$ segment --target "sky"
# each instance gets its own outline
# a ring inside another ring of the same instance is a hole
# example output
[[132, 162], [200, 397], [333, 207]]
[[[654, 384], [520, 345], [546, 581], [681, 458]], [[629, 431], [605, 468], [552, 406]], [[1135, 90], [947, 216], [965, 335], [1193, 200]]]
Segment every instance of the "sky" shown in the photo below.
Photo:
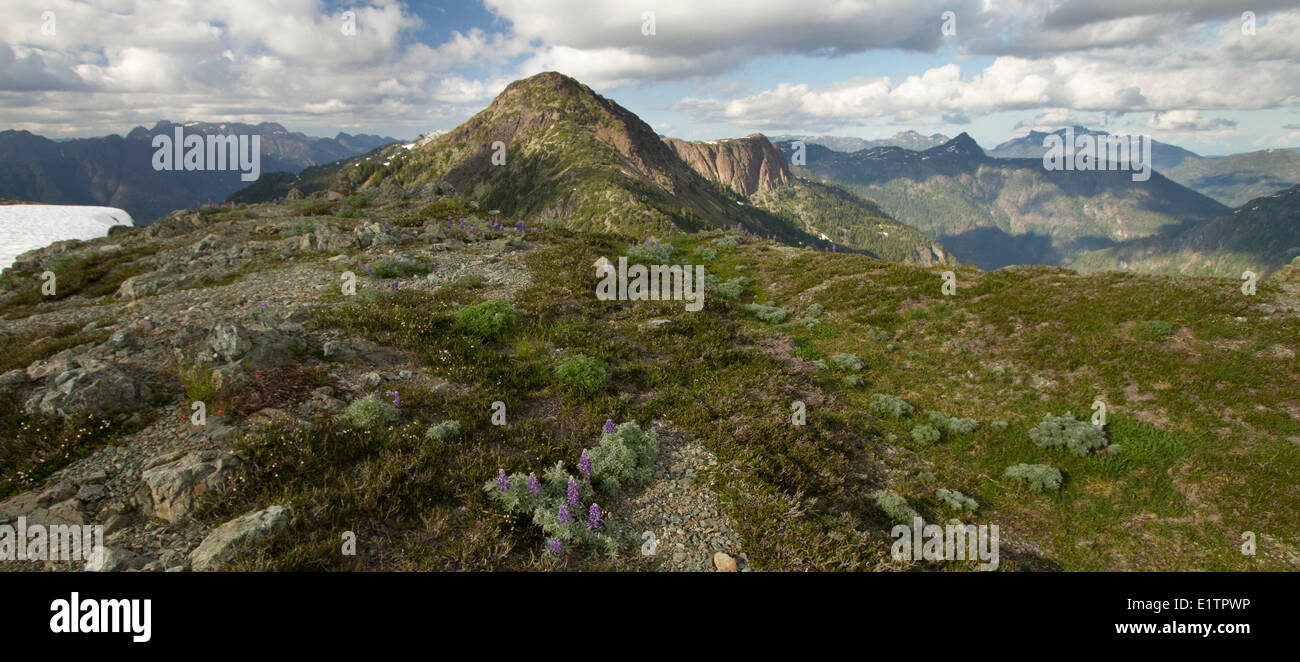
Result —
[[121, 134], [159, 120], [273, 122], [313, 135], [371, 133], [409, 139], [429, 130], [453, 128], [480, 110], [511, 81], [551, 69], [568, 74], [639, 115], [660, 133], [690, 140], [736, 137], [752, 133], [886, 137], [907, 129], [954, 136], [965, 130], [987, 149], [1032, 130], [1050, 130], [1073, 124], [1154, 138], [1210, 156], [1300, 144], [1300, 0], [720, 0], [506, 0], [337, 2], [320, 0], [0, 0], [0, 129], [21, 129], [54, 138]]

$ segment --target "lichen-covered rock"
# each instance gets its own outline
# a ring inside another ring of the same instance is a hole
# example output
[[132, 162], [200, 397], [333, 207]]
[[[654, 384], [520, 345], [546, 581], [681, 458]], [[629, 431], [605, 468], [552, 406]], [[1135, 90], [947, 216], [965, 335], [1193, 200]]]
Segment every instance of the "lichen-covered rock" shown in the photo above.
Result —
[[246, 514], [236, 519], [223, 524], [208, 535], [190, 555], [192, 569], [196, 571], [209, 571], [216, 570], [236, 557], [242, 548], [269, 535], [274, 529], [286, 525], [290, 519], [290, 515], [283, 506], [274, 505], [262, 510]]
[[253, 343], [246, 329], [241, 325], [230, 318], [220, 318], [214, 322], [207, 340], [208, 348], [224, 362], [232, 362], [244, 357], [253, 347]]
[[172, 523], [180, 521], [193, 507], [198, 497], [216, 488], [229, 477], [240, 462], [234, 455], [215, 451], [193, 452], [176, 458], [177, 452], [154, 459], [154, 465], [143, 472], [136, 499], [141, 511]]
[[35, 390], [25, 404], [25, 410], [29, 413], [66, 416], [81, 412], [102, 413], [133, 410], [147, 403], [151, 395], [147, 386], [137, 383], [123, 371], [111, 364], [90, 360], [82, 360], [78, 366], [50, 372], [46, 377], [46, 385]]

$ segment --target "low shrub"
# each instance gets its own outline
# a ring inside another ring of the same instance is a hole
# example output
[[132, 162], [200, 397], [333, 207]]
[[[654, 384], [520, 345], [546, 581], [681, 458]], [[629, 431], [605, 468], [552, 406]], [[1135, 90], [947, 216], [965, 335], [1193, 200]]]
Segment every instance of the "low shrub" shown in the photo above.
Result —
[[575, 354], [564, 359], [555, 367], [554, 372], [557, 379], [565, 384], [581, 391], [594, 392], [602, 388], [608, 383], [612, 372], [608, 365], [598, 359], [581, 354]]
[[874, 394], [871, 398], [868, 405], [871, 410], [878, 414], [887, 414], [897, 418], [909, 415], [914, 411], [914, 407], [899, 397], [888, 394]]
[[604, 433], [598, 445], [588, 451], [592, 480], [603, 490], [616, 497], [623, 488], [637, 487], [647, 483], [651, 477], [658, 454], [658, 439], [655, 431], [644, 431], [634, 421], [618, 425], [613, 433]]
[[760, 320], [771, 323], [779, 323], [783, 322], [790, 312], [789, 310], [773, 306], [753, 303], [744, 306], [745, 310]]
[[486, 279], [482, 275], [476, 274], [469, 274], [460, 277], [453, 281], [447, 283], [447, 287], [469, 289], [481, 287], [486, 283]]
[[941, 436], [940, 430], [930, 425], [925, 424], [921, 424], [912, 428], [911, 433], [912, 438], [921, 443], [932, 444], [938, 442]]
[[671, 264], [674, 256], [678, 251], [670, 244], [645, 243], [630, 246], [625, 253], [629, 263]]
[[806, 308], [798, 322], [808, 328], [813, 328], [819, 324], [819, 317], [825, 312], [825, 308], [821, 304], [813, 303]]
[[936, 491], [936, 496], [940, 501], [951, 509], [973, 511], [977, 509], [978, 505], [974, 499], [957, 491], [941, 488]]
[[375, 394], [370, 394], [351, 403], [338, 417], [338, 421], [345, 426], [358, 429], [370, 429], [395, 422], [399, 416], [397, 408], [390, 402]]
[[443, 442], [458, 436], [461, 431], [461, 426], [457, 420], [445, 420], [436, 425], [429, 427], [424, 434], [425, 438], [436, 442]]
[[1014, 480], [1027, 483], [1036, 492], [1042, 492], [1047, 490], [1054, 491], [1059, 490], [1062, 480], [1062, 475], [1058, 469], [1045, 465], [1038, 464], [1032, 465], [1022, 463], [1008, 467], [1003, 475]]
[[709, 293], [731, 301], [738, 301], [743, 294], [745, 285], [749, 281], [744, 277], [738, 277], [725, 281], [711, 274], [706, 273], [704, 279], [704, 288]]
[[482, 486], [490, 499], [501, 504], [508, 513], [525, 515], [548, 536], [547, 549], [554, 554], [561, 554], [565, 547], [583, 547], [613, 555], [634, 540], [619, 530], [616, 522], [606, 516], [595, 501], [597, 487], [610, 498], [619, 490], [649, 481], [658, 452], [658, 439], [655, 431], [644, 431], [634, 422], [628, 422], [606, 431], [598, 445], [583, 451], [578, 462], [582, 477], [573, 477], [560, 462], [538, 478], [535, 473], [507, 475], [502, 469], [495, 478]]
[[476, 334], [490, 340], [499, 340], [511, 331], [518, 322], [519, 315], [509, 302], [499, 299], [490, 299], [483, 302], [466, 306], [455, 312], [454, 327], [460, 330]]
[[831, 362], [837, 367], [843, 370], [854, 372], [860, 371], [863, 367], [863, 362], [853, 354], [849, 353], [840, 353], [831, 357]]
[[414, 260], [387, 260], [375, 262], [372, 266], [372, 275], [377, 278], [384, 279], [403, 278], [427, 274], [430, 269], [429, 265]]
[[943, 412], [935, 410], [926, 410], [927, 416], [933, 425], [954, 435], [963, 434], [967, 434], [974, 431], [979, 423], [974, 419], [949, 416]]
[[871, 494], [877, 505], [883, 510], [890, 520], [896, 523], [912, 524], [919, 515], [915, 510], [911, 508], [905, 498], [893, 492], [885, 490], [878, 490]]
[[1088, 421], [1077, 420], [1068, 412], [1064, 416], [1056, 417], [1048, 413], [1040, 424], [1029, 431], [1029, 436], [1036, 445], [1047, 448], [1066, 447], [1080, 457], [1086, 456], [1089, 452], [1106, 446], [1105, 434], [1101, 427], [1092, 424]]

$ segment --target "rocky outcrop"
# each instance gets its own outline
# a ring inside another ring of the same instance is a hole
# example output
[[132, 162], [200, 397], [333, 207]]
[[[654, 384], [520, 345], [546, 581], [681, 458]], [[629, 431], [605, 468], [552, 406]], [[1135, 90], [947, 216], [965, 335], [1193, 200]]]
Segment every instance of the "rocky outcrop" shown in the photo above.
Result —
[[186, 454], [174, 453], [162, 456], [154, 460], [154, 465], [143, 471], [136, 499], [141, 511], [172, 523], [178, 522], [193, 508], [198, 497], [218, 487], [229, 477], [240, 462], [233, 454], [214, 451], [205, 451]]
[[724, 184], [740, 195], [749, 197], [757, 193], [767, 193], [790, 184], [793, 180], [783, 154], [762, 134], [753, 134], [744, 138], [703, 142], [690, 142], [667, 137], [664, 142], [690, 167], [708, 180]]
[[[138, 383], [115, 365], [91, 359], [75, 359], [73, 363], [51, 362], [35, 370], [38, 375], [44, 370], [45, 386], [36, 389], [25, 403], [25, 410], [29, 413], [55, 414], [66, 417], [79, 412], [101, 413], [132, 410], [146, 404], [151, 394], [147, 386]], [[28, 375], [34, 371], [29, 366]]]

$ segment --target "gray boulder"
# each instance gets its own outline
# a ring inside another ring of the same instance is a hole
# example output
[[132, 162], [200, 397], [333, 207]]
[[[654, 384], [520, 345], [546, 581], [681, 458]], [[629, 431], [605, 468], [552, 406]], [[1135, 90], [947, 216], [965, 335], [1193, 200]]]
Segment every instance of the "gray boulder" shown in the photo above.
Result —
[[226, 362], [232, 362], [241, 358], [252, 349], [253, 343], [246, 329], [231, 318], [220, 318], [214, 322], [207, 340], [208, 348], [218, 357]]
[[191, 566], [194, 571], [211, 571], [216, 570], [236, 557], [241, 549], [252, 543], [267, 537], [274, 530], [288, 524], [291, 517], [283, 506], [274, 505], [262, 510], [246, 514], [234, 520], [225, 523], [210, 533], [190, 555]]
[[175, 452], [155, 459], [152, 467], [146, 469], [141, 476], [141, 482], [136, 494], [136, 501], [141, 511], [172, 523], [177, 523], [193, 508], [198, 497], [219, 487], [233, 472], [240, 462], [233, 454], [216, 451], [192, 452], [182, 456]]
[[146, 386], [137, 383], [123, 371], [111, 364], [94, 361], [81, 361], [79, 367], [70, 367], [60, 372], [51, 372], [46, 378], [46, 385], [35, 390], [25, 404], [27, 413], [55, 414], [66, 417], [79, 412], [103, 413], [137, 409], [149, 400], [151, 393]]

